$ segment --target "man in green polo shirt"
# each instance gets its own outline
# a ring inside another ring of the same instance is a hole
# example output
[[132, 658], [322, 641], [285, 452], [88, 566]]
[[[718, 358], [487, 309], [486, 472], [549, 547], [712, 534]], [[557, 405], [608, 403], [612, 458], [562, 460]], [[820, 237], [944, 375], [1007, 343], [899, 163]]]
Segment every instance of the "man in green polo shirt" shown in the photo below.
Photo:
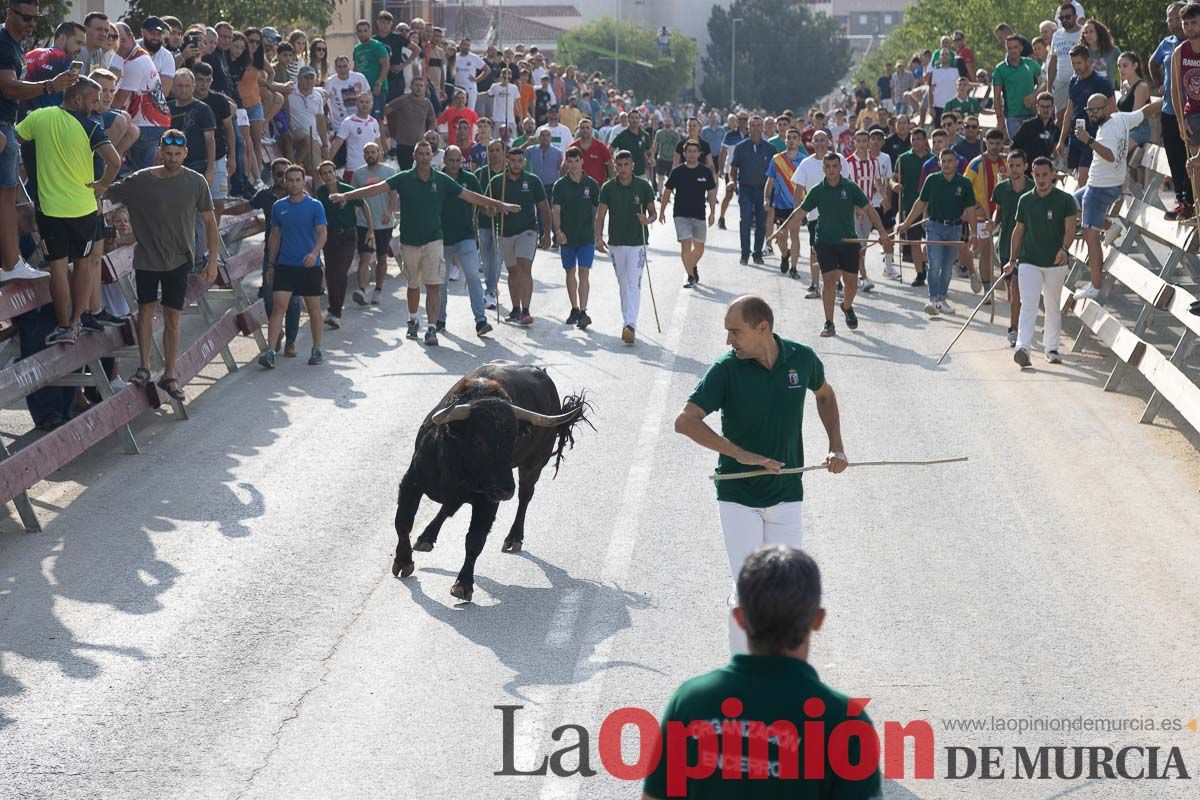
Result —
[[817, 210], [818, 216], [814, 246], [820, 270], [824, 278], [822, 296], [826, 320], [820, 335], [826, 337], [835, 336], [835, 325], [832, 321], [839, 273], [844, 287], [843, 311], [849, 330], [857, 329], [858, 321], [852, 305], [856, 293], [860, 252], [863, 245], [856, 241], [855, 209], [862, 209], [878, 233], [885, 253], [891, 251], [891, 242], [880, 217], [860, 187], [855, 183], [842, 177], [842, 161], [838, 153], [826, 153], [822, 161], [824, 180], [808, 191], [801, 204], [768, 240], [794, 235], [810, 211]]
[[[1016, 223], [1016, 213], [1019, 198], [1032, 188], [1027, 175], [1027, 154], [1019, 148], [1014, 148], [1007, 157], [1008, 179], [1000, 182], [993, 189], [991, 200], [994, 205], [993, 220], [989, 223], [988, 236], [999, 228], [999, 238], [996, 251], [1003, 264], [1008, 261], [1011, 253], [1011, 235]], [[1014, 273], [1006, 276], [1010, 314], [1010, 323], [1007, 336], [1010, 347], [1015, 347], [1020, 309], [1019, 283]]]
[[1042, 297], [1046, 307], [1043, 334], [1043, 343], [1047, 361], [1053, 364], [1061, 363], [1059, 352], [1062, 316], [1061, 295], [1068, 268], [1069, 248], [1073, 243], [1079, 211], [1072, 196], [1054, 185], [1055, 172], [1053, 162], [1044, 156], [1033, 161], [1034, 190], [1021, 196], [1017, 204], [1016, 223], [1011, 236], [1010, 259], [1003, 270], [1006, 276], [1016, 270], [1023, 302], [1020, 313], [1014, 361], [1022, 368], [1030, 366], [1030, 352], [1038, 310], [1038, 296]]
[[[797, 547], [801, 544], [803, 487], [800, 473], [780, 475], [781, 469], [804, 467], [802, 430], [806, 391], [814, 392], [818, 413], [829, 439], [829, 452], [823, 463], [831, 473], [841, 473], [846, 467], [836, 395], [825, 379], [823, 364], [809, 347], [777, 336], [773, 331], [774, 315], [769, 305], [760, 297], [747, 295], [732, 301], [723, 320], [731, 350], [712, 364], [675, 420], [675, 430], [720, 455], [716, 472], [721, 475], [764, 469], [777, 474], [716, 482], [719, 512], [732, 578], [738, 575], [746, 558], [763, 544], [776, 543]], [[729, 632], [731, 652], [746, 652], [746, 637], [731, 618]], [[720, 410], [722, 434], [717, 434], [704, 421], [705, 416]], [[735, 605], [736, 591], [730, 595], [730, 606]]]
[[[915, 203], [920, 193], [922, 168], [931, 153], [926, 132], [922, 127], [914, 127], [911, 133], [910, 141], [911, 149], [898, 156], [892, 183], [899, 196], [899, 218], [903, 219]], [[901, 263], [908, 257], [914, 264], [916, 275], [910, 286], [919, 287], [926, 284], [925, 265], [926, 261], [924, 249], [918, 244], [901, 246]], [[923, 224], [910, 226], [904, 238], [916, 243], [923, 239], [925, 234]]]
[[[738, 604], [731, 616], [749, 638], [749, 653], [735, 653], [728, 665], [684, 682], [672, 695], [661, 717], [663, 752], [654, 771], [643, 782], [643, 800], [686, 797], [716, 800], [758, 800], [784, 798], [791, 800], [868, 800], [881, 797], [880, 742], [863, 707], [867, 700], [853, 699], [824, 684], [808, 660], [813, 633], [823, 627], [827, 613], [821, 606], [821, 576], [817, 564], [802, 550], [778, 544], [761, 547], [748, 556], [737, 576]], [[813, 755], [821, 759], [821, 778], [804, 777], [817, 765], [804, 763]], [[822, 742], [808, 741], [810, 721], [820, 723]], [[734, 764], [722, 761], [726, 753], [736, 753]]]
[[652, 134], [643, 128], [640, 111], [632, 110], [628, 112], [628, 127], [614, 138], [610, 144], [610, 148], [614, 154], [620, 150], [626, 150], [630, 152], [633, 158], [633, 174], [638, 177], [644, 177], [652, 167], [651, 161], [652, 141]]
[[438, 345], [435, 323], [439, 316], [441, 293], [440, 286], [444, 281], [445, 274], [442, 217], [445, 203], [455, 197], [473, 205], [505, 212], [516, 212], [517, 208], [466, 189], [444, 173], [431, 169], [432, 150], [428, 142], [419, 142], [414, 149], [415, 167], [394, 175], [383, 182], [365, 186], [350, 192], [334, 194], [329, 198], [333, 203], [364, 198], [392, 190], [398, 194], [401, 219], [399, 235], [407, 284], [407, 296], [409, 316], [407, 338], [417, 340], [419, 328], [420, 286], [425, 285], [428, 328], [424, 340], [428, 346]]
[[[636, 338], [635, 334], [640, 303], [640, 286], [646, 258], [647, 225], [655, 218], [654, 189], [648, 181], [634, 175], [637, 162], [635, 156], [626, 150], [618, 150], [614, 157], [616, 177], [607, 181], [601, 188], [595, 222], [596, 249], [600, 252], [610, 252], [618, 284], [623, 318], [622, 340], [627, 344], [633, 344]], [[607, 242], [603, 234], [605, 218], [609, 221]]]
[[[475, 207], [461, 199], [461, 194], [444, 201], [442, 217], [444, 256], [445, 262], [451, 264], [457, 263], [463, 273], [474, 318], [476, 335], [482, 338], [493, 330], [487, 321], [481, 272], [480, 250], [476, 237]], [[483, 194], [478, 179], [469, 170], [463, 169], [464, 156], [459, 146], [451, 145], [444, 151], [443, 172], [465, 189], [477, 194]], [[446, 328], [448, 300], [448, 285], [443, 281], [441, 288], [441, 303], [437, 326], [438, 331]]]
[[550, 244], [550, 229], [548, 224], [539, 240], [538, 213], [544, 220], [551, 220], [551, 215], [544, 186], [536, 176], [525, 171], [526, 159], [523, 149], [513, 147], [507, 154], [507, 171], [491, 179], [488, 194], [516, 207], [516, 212], [501, 218], [499, 224], [500, 253], [508, 274], [508, 283], [512, 309], [506, 320], [525, 326], [533, 324], [530, 308], [533, 290], [532, 265], [538, 247], [548, 248]]
[[[958, 173], [958, 154], [949, 147], [939, 153], [940, 172], [928, 175], [915, 203], [902, 223], [896, 227], [899, 234], [903, 234], [923, 212], [927, 212], [927, 219], [924, 225], [926, 240], [929, 244], [928, 289], [930, 299], [923, 310], [931, 316], [954, 313], [947, 299], [955, 258], [962, 235], [962, 222], [969, 224], [969, 246], [973, 251], [977, 242], [974, 188], [968, 179]], [[956, 243], [950, 246], [937, 242]]]
[[1023, 43], [1018, 35], [1010, 35], [1005, 40], [1006, 58], [994, 68], [992, 74], [994, 105], [998, 115], [1002, 115], [1007, 136], [1010, 140], [1025, 120], [1034, 115], [1034, 110], [1040, 67], [1034, 59], [1022, 56]]
[[551, 206], [554, 225], [560, 246], [560, 256], [566, 276], [566, 287], [572, 309], [565, 323], [585, 330], [591, 322], [587, 309], [590, 285], [589, 276], [594, 260], [595, 245], [594, 220], [599, 198], [600, 188], [596, 181], [583, 171], [583, 152], [578, 146], [572, 146], [566, 150], [564, 161], [565, 175], [554, 183], [551, 194]]

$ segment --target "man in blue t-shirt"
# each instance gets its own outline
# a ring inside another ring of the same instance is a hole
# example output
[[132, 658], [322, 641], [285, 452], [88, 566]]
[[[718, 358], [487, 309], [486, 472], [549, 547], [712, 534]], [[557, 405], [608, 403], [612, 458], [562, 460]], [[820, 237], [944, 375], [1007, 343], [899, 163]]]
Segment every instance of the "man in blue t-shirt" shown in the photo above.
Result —
[[1088, 98], [1094, 94], [1101, 94], [1110, 99], [1114, 97], [1113, 86], [1109, 79], [1093, 71], [1090, 51], [1086, 45], [1075, 45], [1070, 51], [1071, 64], [1075, 74], [1070, 80], [1068, 91], [1068, 99], [1058, 146], [1055, 152], [1060, 156], [1067, 154], [1068, 170], [1077, 170], [1077, 185], [1082, 186], [1086, 183], [1093, 155], [1092, 150], [1075, 137], [1075, 127], [1084, 127], [1091, 138], [1095, 138], [1098, 129], [1088, 120], [1087, 109]]
[[305, 172], [301, 165], [293, 165], [287, 168], [285, 175], [286, 197], [277, 201], [272, 208], [268, 245], [268, 264], [267, 281], [273, 288], [273, 306], [268, 329], [268, 348], [259, 356], [258, 363], [266, 368], [275, 368], [276, 354], [272, 346], [281, 333], [284, 315], [293, 293], [303, 297], [309, 316], [313, 345], [308, 365], [318, 365], [324, 361], [321, 347], [323, 323], [319, 299], [323, 293], [323, 274], [320, 257], [327, 235], [327, 220], [323, 204], [305, 194]]

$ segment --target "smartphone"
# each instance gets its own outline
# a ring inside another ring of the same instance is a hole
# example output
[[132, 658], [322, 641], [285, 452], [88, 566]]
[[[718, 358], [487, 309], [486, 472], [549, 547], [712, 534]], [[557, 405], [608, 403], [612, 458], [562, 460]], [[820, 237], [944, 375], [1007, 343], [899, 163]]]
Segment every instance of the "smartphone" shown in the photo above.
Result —
[[1075, 122], [1075, 129], [1077, 133], [1086, 129], [1086, 121], [1078, 118]]
[[85, 66], [84, 62], [76, 60], [72, 62], [71, 66], [71, 70], [77, 73], [81, 73]]

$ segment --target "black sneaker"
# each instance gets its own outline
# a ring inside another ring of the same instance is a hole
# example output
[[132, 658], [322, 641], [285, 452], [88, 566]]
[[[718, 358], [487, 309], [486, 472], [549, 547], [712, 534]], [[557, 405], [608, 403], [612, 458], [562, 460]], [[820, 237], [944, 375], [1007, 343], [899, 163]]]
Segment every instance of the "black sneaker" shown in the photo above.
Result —
[[836, 331], [834, 323], [831, 321], [827, 321], [822, 328], [820, 335], [822, 337], [832, 337], [836, 335]]
[[794, 280], [800, 280], [801, 277], [797, 270], [793, 267], [789, 269], [788, 274], [789, 277]]
[[77, 334], [74, 326], [58, 326], [46, 337], [45, 343], [48, 347], [57, 344], [68, 344], [73, 345], [77, 343]]
[[415, 319], [410, 319], [407, 325], [406, 338], [417, 341], [419, 332], [419, 322]]
[[790, 259], [788, 255], [781, 256], [780, 269], [781, 274], [786, 274], [789, 272], [790, 264]]
[[753, 263], [757, 265], [764, 265], [765, 263], [764, 259], [762, 255], [753, 255], [752, 258]]
[[565, 321], [565, 325], [574, 325], [578, 323], [581, 311], [577, 308], [573, 308]]
[[437, 332], [441, 332], [445, 330], [446, 324], [445, 320], [438, 320], [435, 327]]
[[851, 330], [856, 330], [858, 326], [858, 320], [853, 307], [843, 307], [842, 310], [843, 310], [847, 326]]
[[424, 337], [424, 344], [428, 346], [438, 346], [438, 340], [436, 332], [436, 328], [431, 326], [427, 330]]
[[102, 325], [108, 327], [122, 327], [125, 323], [127, 319], [110, 314], [105, 308], [90, 315]]
[[576, 326], [581, 330], [585, 330], [592, 322], [592, 320], [585, 310], [581, 310], [579, 319]]
[[482, 337], [492, 332], [493, 330], [492, 326], [485, 320], [478, 323], [477, 322], [475, 331], [478, 337]]
[[1014, 360], [1021, 368], [1025, 368], [1031, 365], [1029, 354], [1024, 348], [1017, 348], [1014, 353]]
[[521, 311], [519, 307], [516, 307], [511, 310], [509, 314], [505, 317], [505, 321], [512, 323], [515, 323], [519, 321], [521, 317]]
[[694, 284], [698, 285], [700, 282], [698, 267], [698, 264], [694, 269]]
[[922, 272], [917, 274], [913, 281], [910, 284], [911, 287], [918, 287], [926, 285], [926, 277], [924, 272]]
[[695, 287], [696, 282], [694, 277], [689, 276], [682, 288], [691, 289]]
[[726, 223], [723, 217], [718, 218], [718, 226], [720, 230], [726, 230]]
[[739, 264], [744, 265], [748, 265], [749, 261], [749, 259], [747, 256], [743, 256], [739, 258]]
[[79, 327], [82, 332], [91, 333], [96, 333], [103, 332], [105, 328], [91, 313], [83, 313], [80, 318]]

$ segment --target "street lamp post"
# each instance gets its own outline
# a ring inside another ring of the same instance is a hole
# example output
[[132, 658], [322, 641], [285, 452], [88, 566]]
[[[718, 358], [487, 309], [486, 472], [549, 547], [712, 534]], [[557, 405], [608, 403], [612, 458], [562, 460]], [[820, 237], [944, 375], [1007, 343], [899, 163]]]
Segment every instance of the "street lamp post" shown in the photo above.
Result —
[[620, 87], [619, 76], [620, 52], [619, 48], [620, 44], [620, 38], [621, 12], [622, 0], [616, 0], [617, 9], [615, 33], [615, 45], [614, 50], [615, 54], [614, 63], [614, 84]]
[[741, 22], [742, 18], [735, 17], [731, 19], [731, 28], [732, 32], [731, 43], [731, 85], [730, 89], [731, 103], [731, 112], [735, 109], [736, 65], [737, 52], [736, 47], [736, 36], [737, 24]]

